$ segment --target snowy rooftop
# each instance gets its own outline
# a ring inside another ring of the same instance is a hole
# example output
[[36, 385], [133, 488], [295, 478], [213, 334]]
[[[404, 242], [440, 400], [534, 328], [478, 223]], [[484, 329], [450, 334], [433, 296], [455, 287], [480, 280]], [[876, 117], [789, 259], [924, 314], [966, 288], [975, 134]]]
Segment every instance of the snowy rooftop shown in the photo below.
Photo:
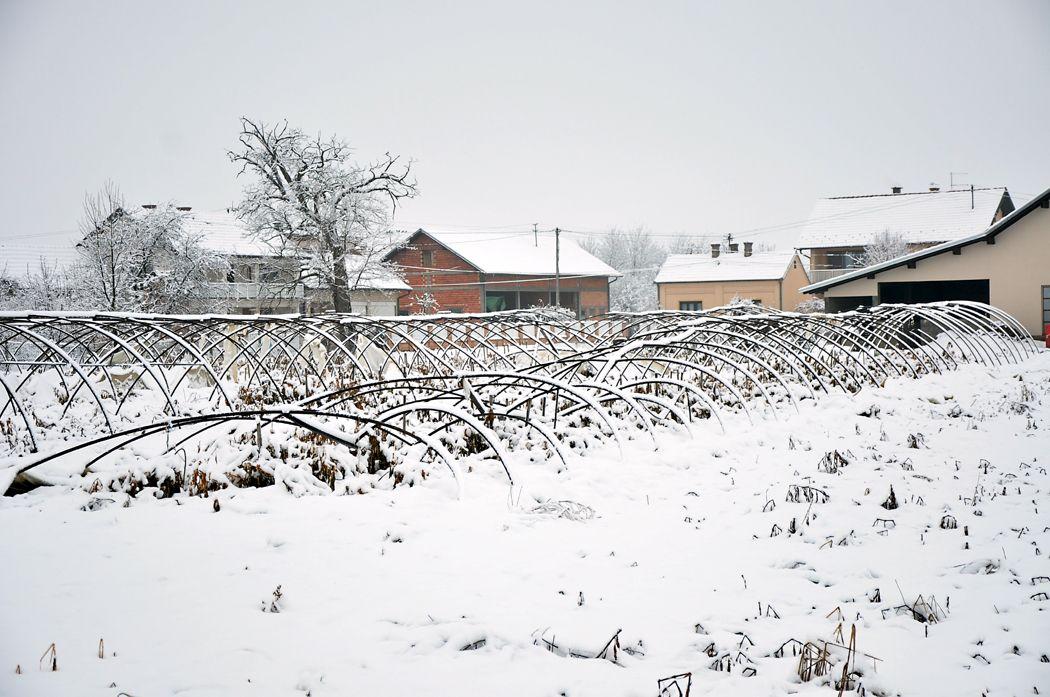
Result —
[[795, 246], [803, 249], [867, 245], [877, 234], [887, 231], [901, 234], [908, 243], [926, 243], [953, 240], [982, 231], [992, 224], [1003, 197], [1009, 195], [1004, 187], [975, 189], [971, 200], [971, 189], [910, 193], [839, 197], [817, 200]]
[[51, 270], [70, 266], [79, 260], [75, 234], [58, 236], [48, 235], [41, 237], [17, 236], [10, 238], [0, 238], [0, 274], [17, 279], [21, 279], [40, 274], [42, 265]]
[[747, 257], [742, 253], [724, 253], [715, 259], [708, 254], [674, 254], [669, 256], [662, 265], [655, 280], [656, 283], [757, 280], [781, 279], [785, 274], [789, 264], [794, 256], [794, 250], [785, 251], [758, 251]]
[[[365, 269], [355, 287], [383, 290], [391, 290], [410, 291], [411, 287], [404, 280], [395, 269], [388, 266], [378, 266], [374, 264]], [[346, 264], [349, 277], [352, 283], [357, 277], [362, 261], [361, 256], [346, 257]]]
[[[447, 232], [424, 230], [424, 232], [484, 273], [496, 274], [555, 275], [555, 236], [551, 233], [540, 233], [537, 238], [531, 233], [483, 232]], [[560, 274], [566, 275], [619, 277], [620, 273], [580, 247], [576, 242], [563, 234], [560, 241]]]
[[207, 249], [223, 254], [246, 256], [276, 256], [274, 250], [263, 241], [253, 239], [246, 225], [231, 212], [224, 211], [191, 211], [184, 216], [183, 229], [188, 233], [195, 236], [199, 235], [201, 245]]

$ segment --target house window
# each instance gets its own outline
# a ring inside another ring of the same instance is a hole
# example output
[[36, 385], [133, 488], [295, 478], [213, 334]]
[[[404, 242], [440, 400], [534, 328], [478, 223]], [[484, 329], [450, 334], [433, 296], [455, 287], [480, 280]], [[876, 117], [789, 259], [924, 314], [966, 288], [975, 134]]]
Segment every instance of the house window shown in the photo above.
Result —
[[432, 268], [434, 265], [433, 250], [425, 249], [421, 251], [421, 266], [428, 268]]
[[703, 309], [703, 305], [702, 301], [679, 301], [679, 311], [700, 311]]
[[1050, 286], [1042, 286], [1042, 316], [1044, 329], [1048, 325], [1050, 325]]

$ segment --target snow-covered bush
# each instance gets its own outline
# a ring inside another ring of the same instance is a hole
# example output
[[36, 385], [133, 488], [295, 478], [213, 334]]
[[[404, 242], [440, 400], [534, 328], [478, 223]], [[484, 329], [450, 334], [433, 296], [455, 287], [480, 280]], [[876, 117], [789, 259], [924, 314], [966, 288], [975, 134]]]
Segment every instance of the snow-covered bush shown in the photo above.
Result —
[[810, 313], [821, 313], [825, 311], [825, 302], [822, 298], [808, 297], [796, 305], [795, 310], [797, 312], [809, 314]]

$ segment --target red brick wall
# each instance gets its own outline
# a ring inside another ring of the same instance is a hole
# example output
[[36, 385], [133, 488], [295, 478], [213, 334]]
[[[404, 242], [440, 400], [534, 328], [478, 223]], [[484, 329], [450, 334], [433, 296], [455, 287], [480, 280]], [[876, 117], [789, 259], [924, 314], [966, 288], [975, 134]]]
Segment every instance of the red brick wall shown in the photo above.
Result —
[[[399, 300], [399, 312], [419, 312], [416, 298], [429, 291], [439, 303], [439, 310], [459, 310], [463, 312], [473, 313], [482, 311], [480, 286], [475, 285], [480, 281], [480, 274], [467, 263], [425, 235], [416, 235], [408, 246], [395, 252], [389, 260], [402, 266], [404, 278], [413, 291]], [[423, 266], [423, 250], [432, 252], [434, 272], [425, 272], [418, 269]], [[446, 288], [440, 288], [439, 284], [450, 284], [469, 283], [474, 285]], [[448, 273], [449, 270], [460, 270], [460, 273]]]
[[[412, 291], [399, 299], [399, 311], [405, 313], [419, 312], [417, 298], [428, 291], [434, 296], [442, 311], [482, 312], [483, 292], [479, 282], [484, 281], [489, 291], [510, 291], [518, 289], [555, 291], [555, 280], [529, 280], [535, 277], [524, 275], [482, 275], [466, 262], [424, 234], [416, 234], [407, 246], [395, 252], [389, 260], [402, 266], [402, 272]], [[561, 279], [561, 290], [578, 292], [580, 308], [584, 315], [600, 314], [608, 311], [608, 279], [603, 277]], [[432, 253], [433, 272], [422, 271], [424, 250]], [[441, 287], [443, 284], [472, 284], [456, 287]], [[513, 283], [491, 283], [495, 281], [516, 281]]]

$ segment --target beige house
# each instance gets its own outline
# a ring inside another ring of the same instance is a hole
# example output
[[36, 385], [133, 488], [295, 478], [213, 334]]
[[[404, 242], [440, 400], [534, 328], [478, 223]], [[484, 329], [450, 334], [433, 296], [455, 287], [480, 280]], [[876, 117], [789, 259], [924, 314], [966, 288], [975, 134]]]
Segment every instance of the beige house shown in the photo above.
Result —
[[833, 197], [817, 200], [795, 246], [809, 259], [809, 277], [815, 283], [848, 273], [864, 266], [865, 248], [883, 234], [904, 243], [908, 253], [981, 232], [1015, 209], [1010, 195], [1005, 187], [942, 189], [932, 185], [928, 191], [903, 192], [901, 187], [893, 187], [890, 193]]
[[702, 310], [728, 304], [737, 298], [751, 300], [761, 305], [777, 309], [793, 310], [806, 298], [799, 289], [810, 282], [803, 264], [794, 251], [767, 251], [753, 252], [751, 242], [745, 242], [741, 253], [738, 243], [728, 244], [728, 251], [723, 252], [721, 244], [711, 244], [711, 254], [682, 254], [670, 255], [661, 267], [655, 280], [660, 308], [668, 310]]
[[1049, 189], [979, 233], [931, 247], [807, 286], [802, 291], [822, 295], [829, 311], [842, 311], [882, 303], [902, 303], [953, 300], [972, 300], [991, 304], [1011, 314], [1034, 336], [1045, 336], [1045, 328], [1050, 322], [1050, 191]]

